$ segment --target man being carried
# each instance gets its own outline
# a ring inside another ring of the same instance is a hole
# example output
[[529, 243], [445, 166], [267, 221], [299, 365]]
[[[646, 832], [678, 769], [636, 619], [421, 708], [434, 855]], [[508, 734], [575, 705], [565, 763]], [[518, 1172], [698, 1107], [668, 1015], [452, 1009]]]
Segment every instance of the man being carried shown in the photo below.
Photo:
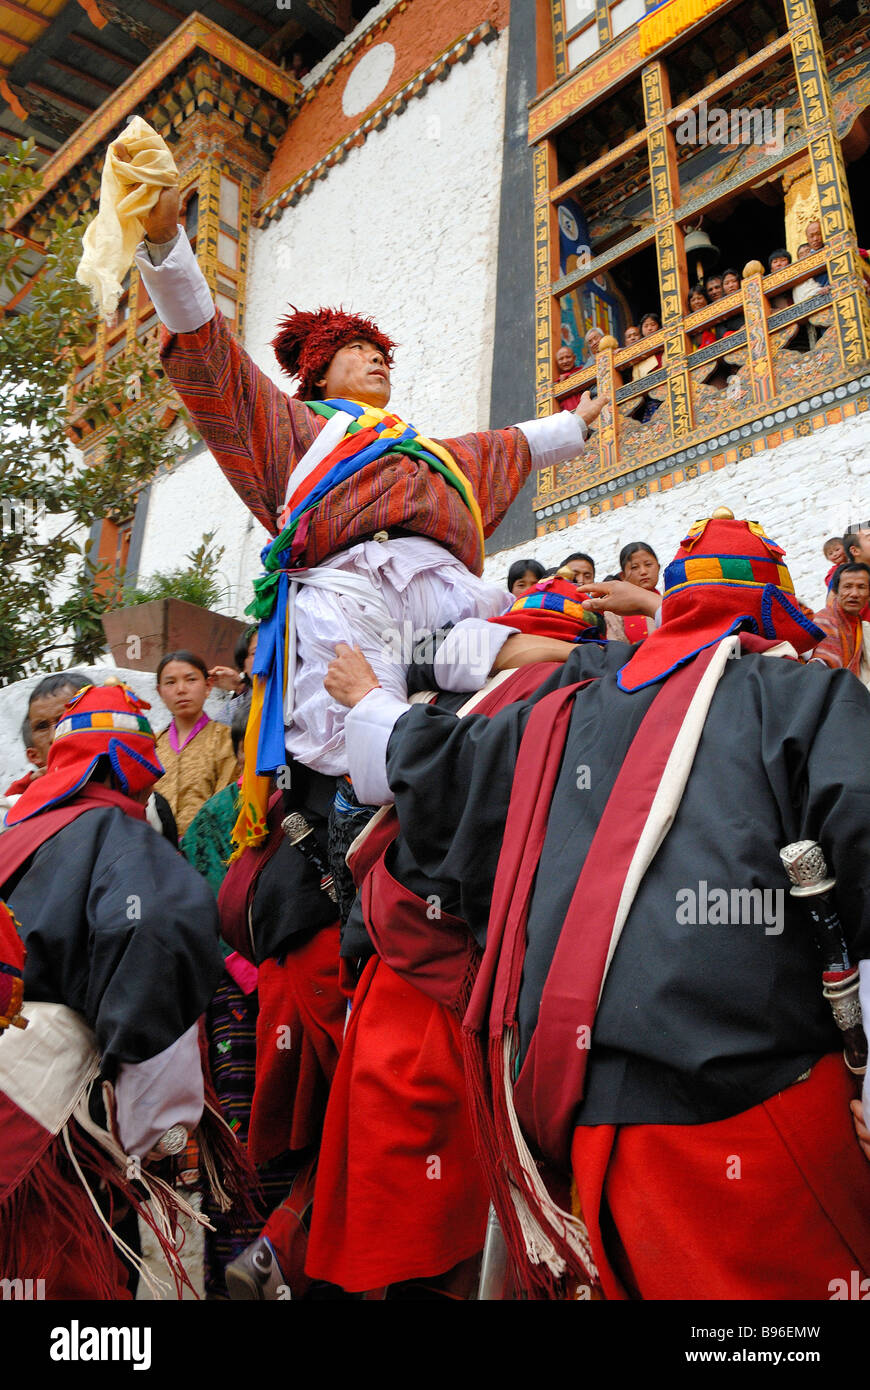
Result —
[[[266, 775], [293, 757], [320, 772], [337, 777], [345, 774], [344, 711], [323, 689], [323, 676], [339, 641], [360, 644], [385, 688], [404, 698], [404, 665], [388, 635], [433, 630], [443, 624], [491, 617], [506, 606], [502, 588], [481, 581], [484, 540], [497, 526], [533, 468], [573, 458], [602, 406], [584, 394], [575, 414], [564, 412], [511, 428], [434, 442], [387, 411], [394, 343], [369, 319], [329, 309], [288, 314], [273, 343], [280, 368], [299, 382], [292, 399], [251, 362], [215, 305], [179, 221], [178, 186], [164, 189], [144, 225], [146, 238], [135, 259], [164, 327], [163, 365], [229, 482], [275, 539], [264, 552], [265, 575], [257, 583], [255, 613], [261, 623], [238, 835], [252, 845], [265, 838]], [[484, 677], [507, 634], [489, 628]]]

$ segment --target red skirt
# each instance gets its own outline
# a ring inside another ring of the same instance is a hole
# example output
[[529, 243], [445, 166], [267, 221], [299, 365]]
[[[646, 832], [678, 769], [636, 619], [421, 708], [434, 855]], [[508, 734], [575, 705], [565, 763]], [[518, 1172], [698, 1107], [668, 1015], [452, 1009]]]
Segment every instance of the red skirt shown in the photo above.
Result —
[[403, 980], [375, 956], [368, 964], [359, 983], [327, 1111], [318, 1167], [306, 1272], [355, 1293], [410, 1279], [438, 1276], [482, 1249], [489, 1199], [475, 1154], [465, 1093], [459, 1021], [451, 1012]]
[[814, 1068], [810, 1078], [727, 1120], [701, 1125], [642, 1125], [578, 1127], [573, 1140], [572, 1165], [578, 1194], [607, 1299], [826, 1300], [856, 1269], [863, 1278], [870, 1270], [870, 1166], [858, 1147], [849, 1106], [855, 1088], [839, 1054], [826, 1056]]
[[282, 964], [271, 958], [258, 968], [258, 1013], [256, 1039], [256, 1078], [247, 1146], [253, 1160], [260, 1165], [289, 1150], [301, 1150], [318, 1143], [330, 1087], [342, 1045], [347, 1002], [339, 987], [339, 928], [337, 924], [316, 932], [310, 939], [288, 951]]

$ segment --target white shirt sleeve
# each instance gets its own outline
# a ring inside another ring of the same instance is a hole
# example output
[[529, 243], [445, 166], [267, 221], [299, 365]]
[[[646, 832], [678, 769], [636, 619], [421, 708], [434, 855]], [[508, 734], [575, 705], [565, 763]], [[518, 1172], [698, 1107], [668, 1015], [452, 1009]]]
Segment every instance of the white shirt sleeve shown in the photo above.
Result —
[[383, 688], [379, 687], [369, 692], [347, 715], [344, 729], [348, 771], [357, 797], [363, 805], [390, 805], [395, 800], [387, 782], [386, 768], [387, 748], [396, 721], [412, 707]]
[[125, 1152], [142, 1160], [174, 1124], [183, 1124], [189, 1132], [199, 1123], [204, 1106], [204, 1089], [198, 1037], [198, 1024], [194, 1024], [178, 1039], [161, 1053], [141, 1063], [122, 1063], [115, 1083], [115, 1097], [119, 1135]]
[[469, 618], [460, 621], [449, 630], [434, 657], [433, 665], [436, 682], [441, 690], [453, 692], [471, 692], [479, 690], [485, 682], [497, 657], [508, 637], [520, 630], [478, 618]]
[[141, 242], [135, 253], [135, 263], [160, 320], [171, 333], [193, 332], [214, 318], [215, 309], [210, 290], [183, 229], [180, 228], [175, 240], [165, 243]]
[[588, 427], [573, 411], [559, 411], [554, 414], [519, 424], [519, 428], [528, 442], [534, 466], [540, 468], [568, 460], [579, 454], [588, 435]]

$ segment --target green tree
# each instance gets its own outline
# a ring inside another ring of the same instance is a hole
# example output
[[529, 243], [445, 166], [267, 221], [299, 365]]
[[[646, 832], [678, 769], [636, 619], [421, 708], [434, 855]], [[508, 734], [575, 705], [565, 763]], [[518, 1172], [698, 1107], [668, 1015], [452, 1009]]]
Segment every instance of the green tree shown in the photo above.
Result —
[[[156, 354], [139, 348], [110, 362], [101, 381], [76, 394], [76, 410], [84, 408], [94, 429], [101, 431], [98, 461], [85, 464], [72, 448], [67, 430], [69, 382], [95, 332], [95, 317], [88, 293], [75, 279], [84, 225], [55, 217], [41, 234], [37, 257], [24, 239], [0, 230], [0, 302], [7, 303], [30, 281], [30, 288], [19, 305], [0, 319], [0, 685], [35, 671], [91, 660], [105, 647], [98, 615], [117, 598], [121, 580], [111, 571], [88, 562], [89, 528], [94, 520], [130, 514], [136, 494], [160, 468], [171, 464], [187, 443], [168, 438], [158, 419], [167, 402], [167, 386]], [[40, 174], [33, 166], [33, 142], [25, 142], [0, 160], [0, 228], [7, 226], [17, 207], [40, 186]]]

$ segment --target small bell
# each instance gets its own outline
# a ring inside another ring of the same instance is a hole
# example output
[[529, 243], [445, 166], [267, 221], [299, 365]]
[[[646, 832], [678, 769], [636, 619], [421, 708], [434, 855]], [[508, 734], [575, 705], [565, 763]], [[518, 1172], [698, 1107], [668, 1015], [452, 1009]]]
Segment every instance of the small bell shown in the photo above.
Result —
[[707, 233], [697, 226], [686, 232], [684, 243], [687, 263], [690, 269], [694, 264], [697, 283], [703, 283], [706, 275], [719, 261], [720, 253], [719, 249], [713, 245]]

